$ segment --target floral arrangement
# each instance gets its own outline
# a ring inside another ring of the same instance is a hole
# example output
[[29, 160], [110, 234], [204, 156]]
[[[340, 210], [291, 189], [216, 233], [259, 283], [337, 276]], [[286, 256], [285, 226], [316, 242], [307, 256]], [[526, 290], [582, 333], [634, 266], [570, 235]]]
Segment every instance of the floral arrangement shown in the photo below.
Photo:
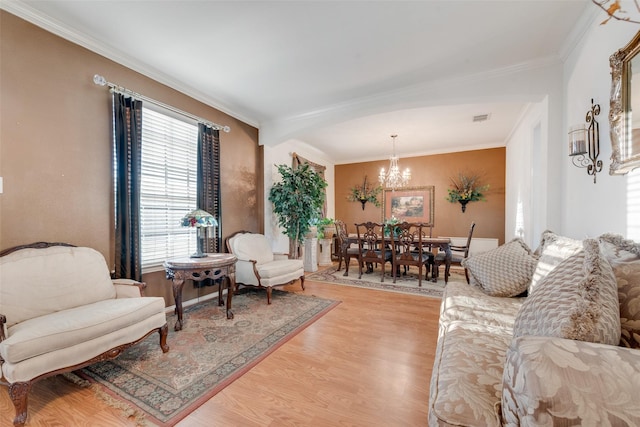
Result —
[[451, 203], [460, 202], [467, 203], [465, 202], [474, 201], [485, 200], [483, 192], [487, 191], [489, 188], [489, 184], [481, 185], [480, 182], [480, 175], [474, 173], [466, 174], [460, 172], [456, 178], [450, 178], [452, 186], [453, 187], [448, 189], [448, 195], [446, 199]]
[[348, 197], [348, 201], [358, 202], [362, 203], [363, 211], [365, 206], [366, 202], [371, 202], [377, 207], [381, 206], [378, 197], [382, 190], [381, 186], [371, 187], [367, 181], [367, 176], [365, 176], [363, 184], [360, 186], [355, 186], [350, 189], [350, 194]]
[[399, 234], [399, 229], [395, 226], [400, 223], [400, 220], [394, 216], [390, 217], [392, 218], [385, 218], [384, 223], [383, 221], [384, 227], [384, 232], [385, 236], [390, 236], [392, 229], [395, 236]]

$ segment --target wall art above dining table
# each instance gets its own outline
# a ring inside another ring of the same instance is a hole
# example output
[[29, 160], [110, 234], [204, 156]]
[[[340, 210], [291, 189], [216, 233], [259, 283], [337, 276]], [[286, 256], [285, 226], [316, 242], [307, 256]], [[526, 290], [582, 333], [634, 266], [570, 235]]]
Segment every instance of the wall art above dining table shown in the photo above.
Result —
[[434, 221], [434, 200], [435, 186], [419, 186], [417, 187], [407, 187], [395, 190], [385, 189], [383, 193], [383, 208], [382, 217], [383, 221], [388, 218], [395, 218], [400, 222], [421, 223], [428, 225], [433, 225]]

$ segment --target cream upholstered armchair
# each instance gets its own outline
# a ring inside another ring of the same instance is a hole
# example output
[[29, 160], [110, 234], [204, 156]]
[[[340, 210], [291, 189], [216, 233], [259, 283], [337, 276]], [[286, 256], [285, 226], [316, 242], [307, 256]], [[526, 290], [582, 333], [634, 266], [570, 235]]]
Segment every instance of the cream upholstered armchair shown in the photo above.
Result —
[[240, 231], [233, 234], [226, 239], [226, 244], [228, 251], [237, 257], [236, 270], [236, 285], [241, 285], [267, 288], [267, 303], [271, 304], [272, 287], [286, 285], [299, 280], [304, 291], [304, 268], [302, 260], [288, 258], [286, 254], [274, 254], [268, 241], [264, 235], [245, 231]]

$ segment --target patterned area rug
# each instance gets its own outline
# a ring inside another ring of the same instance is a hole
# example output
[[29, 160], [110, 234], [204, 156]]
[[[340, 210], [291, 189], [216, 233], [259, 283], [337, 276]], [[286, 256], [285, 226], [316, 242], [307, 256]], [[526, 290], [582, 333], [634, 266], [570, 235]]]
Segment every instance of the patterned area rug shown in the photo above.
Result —
[[[417, 267], [412, 267], [406, 275], [398, 276], [394, 285], [389, 265], [386, 266], [386, 270], [384, 282], [381, 282], [381, 270], [379, 266], [375, 268], [372, 273], [363, 273], [362, 278], [358, 280], [358, 271], [357, 266], [352, 265], [349, 271], [349, 276], [343, 276], [344, 272], [344, 266], [341, 271], [336, 271], [337, 264], [313, 273], [306, 276], [306, 280], [349, 286], [412, 294], [430, 297], [438, 298], [442, 297], [445, 284], [443, 268], [441, 268], [440, 277], [436, 283], [423, 278], [421, 287], [418, 286]], [[449, 282], [460, 281], [467, 283], [463, 272], [455, 270], [452, 266]]]
[[168, 343], [171, 350], [164, 355], [159, 346], [158, 334], [153, 334], [142, 342], [130, 348], [114, 360], [98, 363], [79, 371], [80, 375], [91, 382], [97, 382], [112, 396], [123, 399], [141, 409], [147, 415], [143, 425], [150, 425], [149, 421], [161, 426], [172, 426], [306, 327], [336, 306], [339, 302], [306, 295], [274, 290], [271, 305], [267, 305], [265, 291], [244, 288], [233, 299], [234, 320], [227, 320], [224, 307], [217, 307], [217, 298], [184, 309], [184, 329], [174, 333], [175, 315], [167, 316], [169, 327]]

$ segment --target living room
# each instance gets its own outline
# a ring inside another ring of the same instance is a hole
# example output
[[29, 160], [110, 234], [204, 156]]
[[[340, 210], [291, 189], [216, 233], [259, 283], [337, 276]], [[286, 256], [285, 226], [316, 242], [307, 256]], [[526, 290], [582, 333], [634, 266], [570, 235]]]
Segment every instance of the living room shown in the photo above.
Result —
[[[3, 187], [0, 196], [0, 249], [37, 241], [61, 241], [94, 248], [104, 255], [109, 265], [113, 265], [115, 238], [113, 232], [111, 102], [108, 90], [94, 86], [92, 76], [99, 73], [124, 86], [198, 116], [230, 126], [233, 131], [223, 135], [221, 171], [225, 184], [222, 189], [224, 236], [238, 230], [258, 231], [278, 241], [276, 249], [287, 248], [283, 237], [275, 235], [267, 195], [273, 179], [272, 164], [290, 163], [290, 152], [297, 152], [310, 160], [328, 166], [328, 216], [358, 219], [360, 204], [344, 201], [349, 187], [358, 184], [364, 173], [374, 180], [380, 166], [387, 166], [388, 160], [371, 161], [363, 165], [333, 164], [321, 153], [298, 140], [273, 144], [269, 139], [277, 139], [272, 131], [264, 140], [260, 129], [115, 61], [50, 32], [4, 9], [0, 12], [1, 47], [2, 118], [0, 164]], [[506, 98], [527, 88], [532, 104], [501, 148], [493, 149], [506, 159], [491, 183], [496, 191], [492, 201], [472, 205], [464, 215], [457, 206], [443, 202], [438, 208], [443, 217], [436, 234], [462, 236], [475, 212], [489, 207], [498, 215], [490, 231], [479, 229], [479, 236], [498, 238], [501, 244], [519, 235], [534, 249], [545, 228], [576, 238], [593, 237], [610, 231], [639, 241], [638, 171], [623, 176], [609, 175], [608, 170], [612, 152], [608, 118], [611, 83], [609, 57], [631, 40], [638, 30], [637, 24], [612, 20], [601, 26], [602, 12], [590, 10], [575, 27], [583, 29], [575, 44], [567, 47], [564, 58], [486, 78], [483, 82], [458, 82], [448, 91], [452, 96], [477, 97], [498, 92]], [[591, 176], [571, 164], [567, 146], [569, 125], [583, 122], [592, 100], [600, 105], [600, 158], [605, 163], [595, 185]], [[420, 157], [401, 159], [416, 172], [416, 185], [432, 185], [437, 178], [438, 200], [444, 199], [448, 177], [419, 175]], [[162, 271], [146, 274], [147, 294], [173, 300]], [[462, 225], [449, 227], [443, 224], [453, 213]], [[366, 214], [381, 215], [369, 204]], [[622, 3], [632, 10], [631, 2]]]

